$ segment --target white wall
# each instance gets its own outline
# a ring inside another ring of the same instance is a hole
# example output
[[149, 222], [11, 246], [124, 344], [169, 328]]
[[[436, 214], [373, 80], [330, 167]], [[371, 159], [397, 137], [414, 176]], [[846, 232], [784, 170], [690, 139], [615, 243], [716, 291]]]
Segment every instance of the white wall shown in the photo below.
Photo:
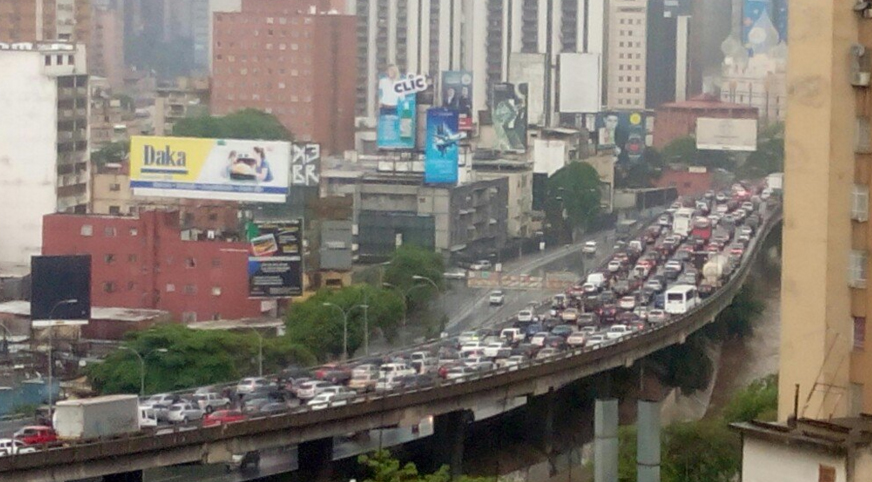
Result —
[[3, 114], [0, 118], [0, 168], [4, 174], [0, 178], [0, 247], [0, 270], [15, 273], [29, 273], [30, 257], [41, 253], [42, 228], [42, 216], [56, 211], [57, 91], [56, 81], [43, 75], [43, 56], [37, 52], [0, 51], [0, 61], [3, 71], [16, 74], [0, 76], [0, 103], [3, 107]]
[[765, 442], [747, 436], [744, 438], [743, 453], [742, 482], [818, 482], [819, 464], [833, 466], [836, 470], [835, 482], [847, 482], [844, 458], [832, 456], [793, 446]]

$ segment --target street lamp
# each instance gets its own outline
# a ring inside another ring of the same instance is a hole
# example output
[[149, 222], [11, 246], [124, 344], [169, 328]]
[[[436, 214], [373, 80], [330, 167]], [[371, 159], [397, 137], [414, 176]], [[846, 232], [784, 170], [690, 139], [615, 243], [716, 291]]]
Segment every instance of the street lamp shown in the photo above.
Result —
[[[440, 289], [438, 285], [430, 278], [424, 276], [418, 275], [413, 275], [411, 279], [418, 281], [426, 281], [436, 289], [437, 296]], [[440, 296], [440, 310], [443, 316], [447, 316], [444, 304], [444, 296]], [[440, 327], [443, 329], [440, 331], [444, 331], [444, 327]]]
[[61, 306], [69, 305], [78, 303], [78, 299], [66, 299], [57, 302], [49, 312], [48, 320], [49, 319], [48, 333], [49, 337], [48, 356], [48, 397], [49, 413], [52, 413], [53, 399], [53, 364], [52, 357], [53, 341], [54, 313], [57, 308]]
[[[143, 356], [136, 350], [132, 348], [125, 346], [120, 346], [119, 349], [129, 351], [133, 353], [137, 358], [140, 364], [140, 396], [145, 396], [145, 360]], [[168, 349], [164, 348], [160, 348], [149, 352], [167, 353]]]
[[259, 343], [258, 360], [258, 376], [263, 378], [263, 345], [264, 339], [262, 334], [255, 328], [250, 328], [248, 329], [257, 335]]
[[[348, 309], [347, 311], [338, 305], [333, 303], [325, 302], [321, 304], [326, 307], [326, 306], [330, 306], [335, 308], [339, 310], [343, 317], [343, 361], [347, 360], [348, 356], [347, 343], [348, 345], [348, 314], [355, 308], [368, 308], [368, 305], [355, 305]], [[369, 328], [365, 327], [365, 331]]]

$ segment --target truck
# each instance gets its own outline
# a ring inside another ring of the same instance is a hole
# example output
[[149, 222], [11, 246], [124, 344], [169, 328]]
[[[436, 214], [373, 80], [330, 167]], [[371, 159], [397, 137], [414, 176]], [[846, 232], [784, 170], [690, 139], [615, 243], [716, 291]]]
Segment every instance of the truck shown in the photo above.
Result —
[[784, 173], [771, 173], [766, 178], [766, 185], [772, 192], [776, 193], [780, 193], [783, 189], [783, 181]]
[[121, 435], [140, 431], [139, 400], [136, 395], [109, 395], [99, 397], [62, 401], [56, 403], [53, 417], [54, 427], [60, 440], [71, 441]]
[[672, 232], [683, 237], [687, 237], [690, 233], [692, 226], [692, 218], [695, 210], [691, 208], [679, 208], [673, 215]]
[[712, 257], [705, 264], [702, 269], [702, 273], [704, 282], [715, 288], [720, 286], [724, 278], [732, 272], [732, 263], [727, 256], [718, 254]]

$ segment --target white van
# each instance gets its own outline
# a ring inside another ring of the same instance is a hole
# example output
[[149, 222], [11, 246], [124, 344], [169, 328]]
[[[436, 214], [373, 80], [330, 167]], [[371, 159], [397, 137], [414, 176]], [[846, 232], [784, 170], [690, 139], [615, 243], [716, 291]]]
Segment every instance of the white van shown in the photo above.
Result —
[[379, 379], [386, 379], [390, 380], [398, 377], [415, 375], [416, 371], [408, 365], [404, 363], [388, 363], [380, 366], [379, 371]]
[[586, 279], [586, 283], [593, 284], [598, 290], [603, 288], [605, 284], [606, 279], [604, 274], [599, 272], [595, 272], [588, 275]]
[[665, 299], [664, 308], [667, 313], [672, 314], [684, 314], [696, 307], [699, 302], [698, 292], [696, 286], [690, 285], [677, 285], [667, 290], [665, 294]]

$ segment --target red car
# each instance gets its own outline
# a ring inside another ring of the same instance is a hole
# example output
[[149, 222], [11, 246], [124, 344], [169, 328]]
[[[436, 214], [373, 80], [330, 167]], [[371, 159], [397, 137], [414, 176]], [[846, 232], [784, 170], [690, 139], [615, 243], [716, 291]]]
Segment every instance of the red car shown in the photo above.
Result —
[[58, 442], [57, 434], [51, 427], [45, 426], [26, 426], [15, 432], [14, 439], [18, 440], [27, 445], [32, 445], [53, 444]]
[[219, 410], [205, 416], [202, 424], [204, 427], [217, 425], [241, 421], [246, 419], [245, 415], [241, 412], [237, 410]]

